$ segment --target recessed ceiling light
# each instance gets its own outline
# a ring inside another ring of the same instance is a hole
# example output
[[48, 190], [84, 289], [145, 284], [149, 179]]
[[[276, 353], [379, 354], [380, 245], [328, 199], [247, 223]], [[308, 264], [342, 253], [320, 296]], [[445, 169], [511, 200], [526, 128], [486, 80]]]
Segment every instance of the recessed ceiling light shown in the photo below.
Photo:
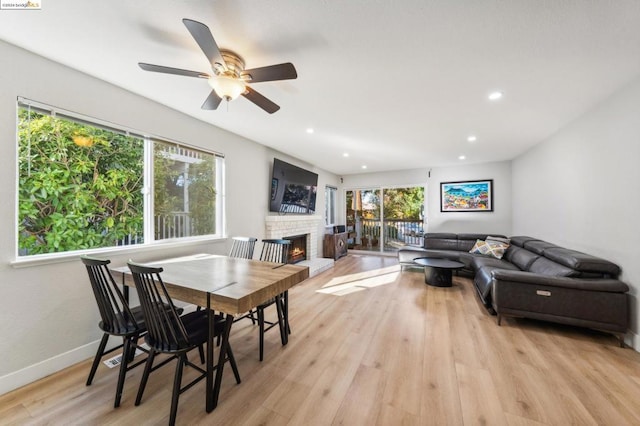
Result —
[[475, 135], [471, 135], [467, 137], [467, 141], [470, 142], [474, 142], [478, 139], [477, 138]]
[[488, 99], [493, 101], [501, 99], [503, 97], [503, 93], [500, 91], [494, 91], [488, 95]]
[[366, 165], [362, 165], [362, 169], [366, 169], [368, 167]]
[[345, 152], [344, 154], [343, 152], [343, 157], [349, 157], [349, 153]]
[[312, 128], [307, 128], [306, 131], [309, 135], [310, 134], [314, 133], [314, 129]]
[[465, 160], [466, 158], [466, 156], [462, 155], [461, 155], [457, 158], [460, 160]]

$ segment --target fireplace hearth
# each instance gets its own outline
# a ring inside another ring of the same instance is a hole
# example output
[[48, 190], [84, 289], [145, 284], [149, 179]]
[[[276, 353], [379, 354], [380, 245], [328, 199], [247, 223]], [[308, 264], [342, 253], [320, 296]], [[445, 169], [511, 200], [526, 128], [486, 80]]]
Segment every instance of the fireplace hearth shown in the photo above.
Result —
[[291, 244], [289, 248], [289, 263], [294, 264], [302, 261], [307, 259], [307, 234], [303, 234], [301, 235], [297, 235], [284, 237], [284, 239], [291, 241]]

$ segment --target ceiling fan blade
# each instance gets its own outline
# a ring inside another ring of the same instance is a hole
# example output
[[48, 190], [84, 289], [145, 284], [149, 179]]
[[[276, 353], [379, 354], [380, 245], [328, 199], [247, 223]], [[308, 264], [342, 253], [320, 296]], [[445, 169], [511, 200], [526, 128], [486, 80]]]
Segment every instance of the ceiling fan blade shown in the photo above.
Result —
[[218, 63], [226, 70], [227, 66], [209, 28], [204, 23], [184, 18], [183, 22], [211, 64], [212, 68]]
[[246, 80], [252, 83], [270, 81], [293, 79], [297, 79], [297, 73], [293, 63], [283, 63], [280, 64], [245, 70], [241, 73], [241, 77], [251, 77]]
[[202, 103], [201, 109], [208, 110], [216, 110], [221, 102], [222, 100], [216, 93], [213, 89], [211, 92], [203, 104]]
[[145, 63], [137, 63], [143, 70], [148, 71], [169, 74], [185, 76], [192, 77], [205, 78], [207, 79], [211, 77], [210, 75], [202, 72], [193, 71], [163, 66]]
[[279, 106], [270, 100], [254, 90], [247, 86], [245, 92], [241, 95], [243, 96], [264, 110], [270, 114], [274, 113], [280, 109], [280, 106]]

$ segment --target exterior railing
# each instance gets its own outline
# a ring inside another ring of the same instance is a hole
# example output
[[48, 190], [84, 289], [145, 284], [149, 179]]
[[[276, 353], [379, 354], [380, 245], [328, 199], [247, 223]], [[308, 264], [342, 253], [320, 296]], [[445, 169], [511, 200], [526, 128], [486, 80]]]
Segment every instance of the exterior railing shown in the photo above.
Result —
[[[188, 237], [194, 234], [193, 229], [193, 222], [190, 213], [186, 212], [174, 212], [166, 214], [155, 215], [154, 222], [155, 240], [174, 238]], [[143, 243], [143, 235], [129, 235], [119, 240], [117, 245], [122, 246], [138, 244]]]
[[172, 213], [155, 216], [155, 239], [158, 240], [172, 238], [178, 238], [191, 236], [193, 234], [191, 216], [189, 212], [172, 212]]
[[385, 245], [385, 249], [393, 250], [405, 245], [423, 246], [424, 225], [422, 220], [388, 219], [383, 221], [375, 220], [362, 220], [360, 229], [356, 231], [360, 240], [361, 249], [367, 249], [370, 247], [375, 250], [379, 250], [380, 241], [383, 240]]

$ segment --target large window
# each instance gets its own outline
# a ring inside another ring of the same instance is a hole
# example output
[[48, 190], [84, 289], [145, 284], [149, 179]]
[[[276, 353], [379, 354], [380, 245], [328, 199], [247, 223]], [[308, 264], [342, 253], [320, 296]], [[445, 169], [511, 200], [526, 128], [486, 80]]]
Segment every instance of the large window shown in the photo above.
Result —
[[147, 244], [164, 239], [219, 235], [222, 225], [222, 156], [156, 138], [151, 138], [82, 116], [21, 99], [18, 105], [18, 256], [27, 256], [130, 245]]
[[334, 225], [336, 222], [336, 200], [337, 188], [329, 186], [326, 186], [325, 191], [325, 224], [328, 226]]

